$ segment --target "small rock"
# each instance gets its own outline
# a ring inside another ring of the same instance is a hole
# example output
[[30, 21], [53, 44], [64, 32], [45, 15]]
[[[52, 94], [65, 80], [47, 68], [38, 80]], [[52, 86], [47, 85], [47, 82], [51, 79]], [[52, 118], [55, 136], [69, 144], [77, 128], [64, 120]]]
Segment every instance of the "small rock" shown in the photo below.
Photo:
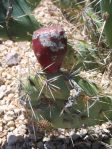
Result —
[[18, 108], [14, 109], [14, 113], [17, 114], [19, 114], [21, 111], [21, 109], [16, 109]]
[[0, 132], [0, 138], [2, 138], [7, 135], [7, 131], [3, 131], [5, 132]]
[[4, 78], [0, 77], [0, 86], [5, 84], [5, 82]]
[[2, 141], [1, 142], [1, 146], [0, 147], [5, 145], [6, 143], [6, 137], [5, 136], [1, 139]]
[[[76, 149], [91, 149], [91, 142], [80, 142], [78, 143], [75, 144]], [[100, 148], [99, 147], [99, 149], [100, 149]]]
[[7, 75], [7, 79], [10, 80], [12, 79], [12, 75], [8, 74]]
[[5, 41], [4, 45], [8, 46], [9, 48], [9, 46], [12, 47], [13, 43], [13, 41], [12, 40], [9, 40]]
[[98, 142], [94, 142], [92, 145], [92, 148], [90, 149], [106, 149], [104, 145], [102, 143]]
[[10, 121], [14, 119], [12, 116], [4, 115], [4, 119], [6, 122]]
[[2, 116], [4, 114], [5, 106], [0, 106], [0, 116]]
[[6, 50], [6, 46], [3, 44], [1, 44], [0, 47], [0, 51], [2, 51], [2, 52]]
[[27, 130], [27, 129], [26, 125], [20, 124], [22, 125], [18, 125], [18, 128], [16, 124], [16, 128], [17, 127], [14, 131], [13, 130], [14, 134], [18, 135], [18, 134], [22, 135], [26, 134]]
[[38, 141], [37, 146], [39, 149], [44, 149], [44, 145], [43, 142], [39, 142]]
[[55, 146], [57, 145], [55, 145], [50, 141], [46, 142], [45, 141], [44, 148], [49, 149], [55, 149], [56, 147]]
[[0, 99], [1, 99], [5, 96], [6, 92], [6, 87], [7, 86], [4, 85], [0, 86]]
[[19, 61], [20, 61], [19, 56], [17, 53], [8, 53], [6, 57], [6, 62], [9, 67], [16, 65], [18, 65]]
[[14, 96], [13, 92], [12, 94], [11, 92], [8, 96], [8, 99], [12, 99]]
[[0, 139], [0, 147], [2, 143], [2, 139]]
[[10, 110], [12, 111], [8, 111], [7, 114], [6, 112], [7, 116], [14, 116], [15, 112], [14, 114], [14, 111]]
[[9, 132], [7, 136], [7, 141], [8, 145], [14, 145], [17, 141], [17, 137], [11, 132]]
[[7, 124], [8, 127], [13, 127], [15, 125], [14, 121], [9, 121]]
[[3, 124], [2, 120], [0, 118], [0, 126], [4, 125]]
[[16, 143], [16, 145], [14, 149], [23, 149], [23, 145], [20, 143]]
[[1, 125], [0, 127], [0, 132], [4, 131], [3, 130], [3, 127]]
[[5, 148], [8, 149], [15, 149], [15, 145], [9, 145]]
[[13, 131], [14, 135], [18, 136], [19, 135], [20, 135], [18, 131], [18, 128], [15, 128]]
[[110, 132], [108, 129], [104, 128], [103, 131], [107, 134], [111, 133]]
[[80, 139], [80, 135], [76, 134], [73, 134], [71, 137], [73, 141], [75, 141], [79, 139]]
[[81, 129], [76, 133], [82, 137], [82, 138], [86, 136], [87, 132], [87, 130], [85, 129]]
[[25, 120], [25, 116], [22, 114], [17, 118], [20, 120]]
[[43, 143], [44, 142], [50, 141], [50, 138], [48, 137], [44, 137], [43, 139]]
[[9, 126], [8, 131], [12, 132], [15, 128], [16, 127], [10, 127]]
[[22, 125], [24, 124], [20, 125], [21, 126], [17, 129], [21, 129], [19, 130], [23, 129], [27, 129], [26, 125]]

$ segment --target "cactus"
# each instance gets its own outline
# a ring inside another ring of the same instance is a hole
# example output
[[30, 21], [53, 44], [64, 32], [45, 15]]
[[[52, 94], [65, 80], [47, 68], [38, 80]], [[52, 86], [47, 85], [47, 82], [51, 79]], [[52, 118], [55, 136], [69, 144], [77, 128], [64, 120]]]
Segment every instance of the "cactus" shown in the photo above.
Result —
[[[28, 82], [28, 87], [29, 85], [30, 89], [29, 91], [25, 86], [25, 89], [29, 95], [30, 96], [32, 105], [36, 116], [39, 121], [44, 120], [42, 119], [46, 120], [52, 124], [55, 128], [60, 128], [58, 127], [65, 128], [76, 128], [82, 126], [83, 124], [88, 126], [102, 123], [108, 119], [112, 119], [111, 110], [112, 103], [110, 98], [108, 97], [102, 97], [98, 96], [98, 89], [95, 84], [89, 82], [80, 77], [75, 75], [70, 78], [70, 74], [67, 78], [67, 73], [63, 74], [60, 79], [58, 72], [58, 76], [57, 78], [53, 83], [54, 88], [53, 90], [51, 85], [51, 93], [47, 86], [42, 90], [42, 85], [39, 85], [43, 82], [46, 80], [47, 76], [49, 76], [48, 79], [52, 78], [53, 79], [54, 78], [54, 74], [48, 74], [44, 76], [44, 81], [43, 78], [43, 74], [38, 77], [36, 76], [29, 81]], [[64, 77], [65, 78], [66, 76], [66, 82], [72, 81], [72, 87], [75, 89], [75, 96], [70, 96], [70, 86], [71, 84], [69, 85], [64, 82], [65, 80], [61, 79]], [[42, 81], [41, 83], [40, 82], [39, 84], [40, 77]], [[58, 88], [60, 88], [60, 91], [58, 91]], [[31, 92], [33, 94], [30, 94], [30, 90]]]
[[[39, 28], [40, 27], [40, 23], [35, 19], [32, 13], [31, 8], [31, 6], [33, 10], [34, 6], [35, 5], [31, 5], [31, 0], [30, 1], [22, 0], [1, 0], [0, 3], [0, 37], [9, 38], [16, 41], [21, 40], [31, 40], [32, 36], [31, 35], [35, 29]], [[39, 1], [36, 2], [36, 3], [37, 4]]]
[[[86, 1], [82, 0], [53, 0], [53, 3], [58, 6], [61, 10], [66, 19], [71, 23], [75, 24], [76, 26], [77, 20], [77, 18], [78, 18], [78, 21], [81, 23], [82, 23], [82, 19], [80, 11], [81, 12], [82, 11], [84, 6], [86, 5]], [[79, 16], [79, 18], [78, 17], [76, 16]], [[78, 5], [79, 4], [81, 5]]]
[[104, 29], [107, 40], [109, 44], [110, 48], [112, 48], [112, 8], [111, 10], [112, 6], [112, 1], [108, 0], [101, 0], [100, 4], [101, 2], [102, 17], [103, 15], [105, 25]]
[[[26, 88], [28, 92], [31, 97], [33, 96], [32, 100], [36, 101], [43, 97], [47, 98], [48, 99], [54, 99], [54, 101], [58, 99], [59, 100], [67, 100], [70, 94], [70, 87], [66, 79], [66, 76], [65, 76], [60, 72], [53, 74], [39, 74], [34, 76], [30, 76], [27, 82], [26, 84], [25, 82], [25, 88]], [[34, 92], [33, 94], [31, 93]]]
[[[62, 127], [63, 128], [70, 128], [79, 127], [83, 125], [83, 124], [88, 126], [102, 123], [108, 119], [112, 119], [111, 110], [112, 103], [110, 97], [103, 97], [99, 95], [99, 88], [95, 84], [84, 79], [80, 77], [79, 72], [81, 70], [75, 70], [75, 67], [70, 71], [65, 70], [61, 69], [64, 57], [67, 50], [67, 41], [64, 35], [64, 30], [59, 26], [53, 26], [51, 27], [43, 28], [38, 30], [34, 32], [32, 44], [33, 49], [38, 61], [43, 69], [40, 73], [39, 70], [36, 74], [29, 76], [28, 80], [24, 84], [24, 88], [27, 94], [29, 95], [34, 111], [39, 123], [41, 122], [46, 124], [47, 122], [56, 128]], [[56, 56], [56, 59], [54, 61], [55, 65], [51, 65], [53, 56]], [[60, 63], [57, 63], [59, 59]], [[69, 61], [69, 54], [68, 59]], [[63, 42], [63, 47], [62, 45]], [[47, 57], [46, 55], [47, 52]]]

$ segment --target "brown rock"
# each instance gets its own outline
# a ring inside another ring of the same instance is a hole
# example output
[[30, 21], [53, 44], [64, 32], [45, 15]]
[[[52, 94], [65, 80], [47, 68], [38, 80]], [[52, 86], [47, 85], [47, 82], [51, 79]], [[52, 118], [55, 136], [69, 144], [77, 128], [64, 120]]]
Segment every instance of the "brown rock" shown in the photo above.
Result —
[[0, 77], [0, 86], [5, 84], [5, 82], [4, 78]]
[[0, 134], [0, 138], [2, 138], [7, 135], [7, 131], [2, 132]]

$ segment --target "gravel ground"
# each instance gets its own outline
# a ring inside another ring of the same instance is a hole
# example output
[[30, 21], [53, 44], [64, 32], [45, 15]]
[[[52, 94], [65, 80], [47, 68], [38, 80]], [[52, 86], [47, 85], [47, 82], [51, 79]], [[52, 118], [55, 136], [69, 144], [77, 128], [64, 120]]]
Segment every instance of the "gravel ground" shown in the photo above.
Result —
[[[62, 130], [64, 129], [55, 130], [51, 133], [44, 133], [33, 119], [31, 113], [27, 107], [25, 101], [21, 100], [20, 89], [20, 81], [26, 79], [29, 74], [37, 71], [38, 67], [39, 67], [36, 61], [34, 54], [31, 49], [31, 45], [30, 42], [13, 42], [8, 40], [0, 42], [0, 149], [69, 149], [108, 149], [112, 148], [104, 144], [109, 140], [107, 139], [112, 137], [112, 126], [111, 122], [106, 123], [101, 126], [97, 126], [88, 128], [84, 128], [77, 130]], [[60, 10], [51, 3], [50, 0], [45, 0], [34, 12], [37, 19], [46, 26], [53, 24], [58, 24], [60, 21], [60, 25], [63, 26], [69, 38], [75, 29], [75, 28], [72, 24], [68, 23], [61, 13]], [[76, 33], [74, 39], [74, 44], [79, 39], [84, 39], [77, 31], [77, 39], [76, 38]], [[68, 41], [73, 42], [70, 37]], [[105, 143], [103, 142], [105, 139]]]
[[[34, 142], [35, 138], [33, 127], [33, 121], [31, 124], [31, 119], [27, 117], [29, 116], [28, 110], [26, 106], [26, 103], [20, 100], [19, 85], [22, 77], [22, 80], [27, 77], [27, 76], [30, 72], [30, 70], [33, 72], [36, 68], [34, 66], [35, 60], [36, 60], [34, 55], [32, 51], [30, 51], [30, 43], [28, 42], [24, 42], [14, 43], [8, 40], [0, 44], [0, 51], [1, 49], [0, 56], [0, 106], [0, 146], [5, 149], [5, 148], [10, 149], [14, 148], [18, 149], [23, 148], [29, 148], [32, 146], [32, 142], [33, 140]], [[31, 66], [32, 70], [30, 68], [29, 70], [29, 66]], [[32, 127], [32, 132], [30, 128], [30, 127]]]

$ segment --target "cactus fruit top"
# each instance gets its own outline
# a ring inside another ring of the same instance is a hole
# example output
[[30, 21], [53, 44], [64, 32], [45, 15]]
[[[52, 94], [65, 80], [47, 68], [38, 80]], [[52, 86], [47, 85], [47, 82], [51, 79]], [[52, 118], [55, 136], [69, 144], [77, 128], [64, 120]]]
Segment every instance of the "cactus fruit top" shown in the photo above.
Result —
[[40, 29], [35, 31], [33, 35], [32, 44], [34, 52], [37, 58], [39, 63], [41, 64], [42, 68], [44, 68], [47, 73], [53, 73], [58, 72], [58, 71], [60, 68], [67, 50], [67, 38], [65, 37], [65, 33], [63, 29], [59, 26], [52, 26], [50, 27], [44, 27]]

